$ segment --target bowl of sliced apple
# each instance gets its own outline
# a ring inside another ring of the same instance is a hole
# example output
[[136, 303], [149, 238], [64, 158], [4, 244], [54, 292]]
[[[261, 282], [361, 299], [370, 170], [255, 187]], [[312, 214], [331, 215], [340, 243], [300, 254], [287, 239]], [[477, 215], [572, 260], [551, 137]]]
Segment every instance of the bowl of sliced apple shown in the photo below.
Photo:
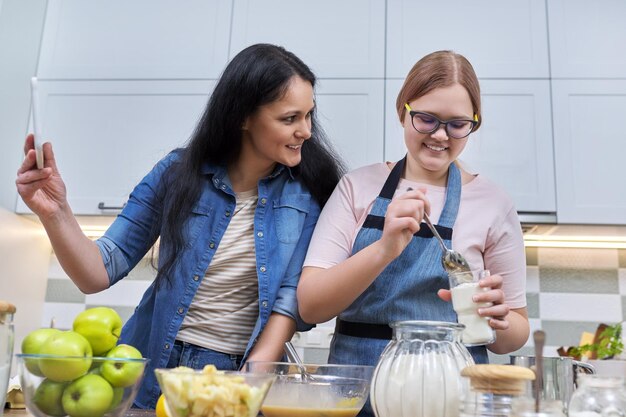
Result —
[[212, 365], [207, 365], [201, 370], [196, 370], [186, 367], [180, 367], [168, 369], [156, 369], [155, 373], [160, 387], [165, 399], [165, 406], [170, 417], [256, 417], [270, 387], [276, 378], [273, 374], [260, 374], [231, 371], [219, 371]]

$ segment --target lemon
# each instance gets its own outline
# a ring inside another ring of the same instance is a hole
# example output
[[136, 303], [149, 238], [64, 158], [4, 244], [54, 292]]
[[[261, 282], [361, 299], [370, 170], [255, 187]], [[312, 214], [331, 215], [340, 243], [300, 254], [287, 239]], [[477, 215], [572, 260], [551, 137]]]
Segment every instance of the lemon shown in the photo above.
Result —
[[166, 403], [165, 397], [162, 393], [157, 401], [156, 406], [155, 413], [156, 417], [170, 417], [168, 413]]

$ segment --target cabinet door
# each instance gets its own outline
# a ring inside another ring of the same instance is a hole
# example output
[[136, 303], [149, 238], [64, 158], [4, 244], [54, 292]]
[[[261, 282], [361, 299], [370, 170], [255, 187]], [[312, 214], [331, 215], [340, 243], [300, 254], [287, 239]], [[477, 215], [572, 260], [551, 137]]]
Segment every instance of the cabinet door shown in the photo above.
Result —
[[462, 0], [425, 1], [403, 0], [388, 0], [387, 13], [387, 76], [391, 78], [404, 78], [414, 63], [424, 55], [437, 50], [452, 49], [466, 56], [474, 66], [480, 78], [549, 77], [545, 0], [524, 0], [512, 2], [505, 2], [497, 0], [477, 0], [469, 2]]
[[321, 124], [331, 142], [350, 168], [355, 168], [365, 165], [383, 161], [384, 110], [383, 106], [384, 98], [384, 80], [320, 80], [316, 96], [317, 114]]
[[142, 0], [127, 1], [123, 0], [55, 0], [49, 1], [42, 43], [38, 74], [40, 78], [63, 79], [152, 79], [217, 78], [225, 66], [227, 59], [232, 0], [188, 0], [183, 2]]
[[553, 80], [553, 108], [556, 163], [558, 222], [563, 223], [615, 224], [626, 224], [626, 183], [624, 173], [624, 164], [626, 152], [626, 137], [622, 129], [626, 104], [626, 80]]
[[[116, 210], [98, 209], [101, 202], [108, 207], [118, 207], [124, 204], [133, 188], [158, 160], [175, 147], [183, 145], [189, 138], [204, 108], [215, 81], [40, 81], [40, 88], [43, 137], [52, 143], [58, 167], [67, 187], [68, 201], [76, 214], [114, 214]], [[19, 199], [17, 212], [28, 212], [28, 208]]]
[[286, 2], [282, 0], [239, 0], [234, 3], [230, 54], [231, 58], [246, 46], [261, 42], [281, 45], [298, 55], [315, 73], [319, 77], [384, 78], [385, 2], [382, 0], [320, 0], [313, 2], [298, 0]]
[[[460, 158], [470, 171], [482, 174], [498, 184], [513, 198], [517, 210], [521, 212], [556, 212], [555, 198], [553, 152], [551, 129], [549, 85], [548, 80], [481, 80], [483, 124], [479, 130], [471, 135], [466, 147]], [[386, 160], [397, 160], [406, 153], [402, 128], [398, 120], [395, 104], [396, 97], [402, 84], [401, 80], [390, 80], [387, 85], [386, 132]]]
[[553, 78], [626, 78], [626, 24], [624, 20], [626, 16], [626, 3], [622, 0], [599, 0], [592, 3], [584, 0], [549, 0], [548, 5], [551, 70]]

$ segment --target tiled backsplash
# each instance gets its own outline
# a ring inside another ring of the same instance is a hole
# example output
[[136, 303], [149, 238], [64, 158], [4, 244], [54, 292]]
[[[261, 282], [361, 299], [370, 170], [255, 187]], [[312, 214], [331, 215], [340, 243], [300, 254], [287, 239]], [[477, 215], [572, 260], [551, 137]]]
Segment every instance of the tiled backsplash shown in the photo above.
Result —
[[[594, 332], [600, 322], [611, 324], [623, 321], [626, 317], [626, 250], [610, 249], [526, 248], [528, 270], [527, 281], [527, 297], [531, 331], [541, 328], [547, 332], [545, 355], [556, 356], [556, 347], [577, 345], [583, 331]], [[42, 325], [47, 326], [53, 317], [58, 328], [70, 328], [73, 317], [85, 308], [93, 306], [110, 306], [118, 311], [124, 320], [130, 316], [145, 290], [150, 284], [156, 273], [147, 259], [135, 268], [129, 276], [109, 289], [98, 294], [84, 295], [73, 284], [62, 270], [57, 260], [53, 255], [50, 266]], [[316, 363], [325, 362], [328, 340], [317, 332], [315, 344], [306, 342], [307, 335], [303, 334], [296, 344], [304, 355], [305, 361]], [[532, 344], [530, 340], [517, 354], [533, 354]], [[492, 355], [492, 362], [508, 362], [508, 355]], [[322, 328], [327, 329], [330, 324], [325, 324]]]

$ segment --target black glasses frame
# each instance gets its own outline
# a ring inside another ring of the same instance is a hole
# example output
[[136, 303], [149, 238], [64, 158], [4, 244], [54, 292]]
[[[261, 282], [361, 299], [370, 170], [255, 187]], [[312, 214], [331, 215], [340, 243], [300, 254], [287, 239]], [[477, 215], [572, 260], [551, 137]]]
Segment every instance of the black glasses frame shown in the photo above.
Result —
[[[430, 134], [436, 132], [443, 124], [447, 136], [456, 139], [462, 139], [470, 135], [474, 130], [478, 124], [478, 119], [477, 115], [474, 115], [474, 120], [468, 119], [453, 119], [445, 121], [441, 120], [435, 116], [429, 113], [417, 111], [412, 110], [408, 103], [405, 103], [405, 107], [408, 111], [411, 118], [411, 123], [414, 129], [418, 132], [424, 134]], [[428, 131], [424, 131], [417, 129], [414, 123], [414, 115], [424, 115], [435, 119], [437, 123], [434, 128]], [[450, 133], [448, 129], [448, 123], [461, 122], [469, 122], [471, 126], [470, 130], [463, 136], [455, 136]]]

